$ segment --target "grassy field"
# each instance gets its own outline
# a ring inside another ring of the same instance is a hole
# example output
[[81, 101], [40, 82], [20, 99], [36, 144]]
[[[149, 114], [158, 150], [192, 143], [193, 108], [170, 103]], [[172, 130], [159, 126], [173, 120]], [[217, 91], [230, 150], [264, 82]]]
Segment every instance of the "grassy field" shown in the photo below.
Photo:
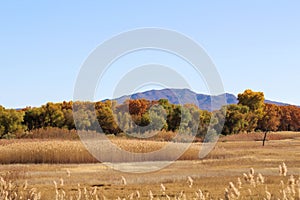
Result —
[[[3, 182], [13, 181], [14, 189], [17, 193], [34, 197], [47, 200], [58, 199], [98, 199], [119, 199], [150, 199], [153, 193], [153, 199], [204, 199], [201, 195], [199, 189], [207, 199], [300, 199], [300, 184], [299, 180], [300, 168], [300, 133], [271, 133], [265, 147], [261, 146], [260, 135], [229, 136], [221, 138], [211, 153], [205, 158], [201, 160], [197, 159], [198, 154], [201, 144], [197, 143], [192, 144], [189, 150], [177, 161], [165, 168], [154, 172], [137, 174], [131, 173], [123, 173], [112, 169], [103, 164], [99, 163], [86, 151], [80, 141], [50, 140], [1, 140], [0, 145], [0, 162], [5, 163], [20, 163], [18, 164], [0, 164], [0, 174], [3, 178], [0, 188], [4, 189]], [[130, 151], [145, 152], [156, 150], [164, 146], [166, 142], [157, 142], [119, 139], [115, 138], [111, 140], [119, 146]], [[279, 175], [279, 166], [284, 162], [287, 167], [287, 176]], [[124, 163], [119, 166], [135, 167], [136, 163]], [[28, 187], [24, 189], [24, 182], [28, 182]], [[248, 180], [244, 179], [243, 173], [247, 174]], [[254, 169], [253, 175], [249, 172], [250, 168]], [[265, 180], [261, 182], [259, 173]], [[225, 187], [229, 191], [226, 196]], [[292, 180], [289, 175], [295, 175]], [[231, 181], [234, 185], [229, 186]], [[0, 200], [2, 198], [0, 189]]]

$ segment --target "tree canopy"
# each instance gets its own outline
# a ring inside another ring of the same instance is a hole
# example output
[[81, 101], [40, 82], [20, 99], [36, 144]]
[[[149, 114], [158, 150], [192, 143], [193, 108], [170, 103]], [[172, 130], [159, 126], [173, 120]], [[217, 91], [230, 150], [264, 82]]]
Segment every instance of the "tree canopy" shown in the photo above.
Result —
[[[161, 99], [157, 101], [152, 101], [145, 99], [130, 99], [119, 105], [116, 101], [94, 102], [71, 102], [54, 103], [50, 102], [40, 107], [28, 107], [21, 110], [9, 109], [0, 106], [0, 138], [9, 138], [24, 134], [33, 130], [42, 128], [53, 127], [71, 130], [76, 128], [80, 130], [92, 130], [101, 133], [117, 135], [121, 133], [141, 133], [164, 130], [196, 135], [199, 137], [204, 137], [209, 127], [224, 135], [235, 134], [242, 132], [254, 132], [259, 131], [263, 132], [274, 131], [300, 131], [300, 108], [296, 106], [282, 106], [264, 103], [264, 93], [250, 90], [246, 90], [238, 96], [238, 104], [226, 105], [219, 110], [211, 112], [203, 110], [192, 104], [180, 105], [171, 104], [167, 99]], [[225, 118], [224, 127], [217, 122]], [[74, 122], [73, 111], [76, 111], [76, 121]]]

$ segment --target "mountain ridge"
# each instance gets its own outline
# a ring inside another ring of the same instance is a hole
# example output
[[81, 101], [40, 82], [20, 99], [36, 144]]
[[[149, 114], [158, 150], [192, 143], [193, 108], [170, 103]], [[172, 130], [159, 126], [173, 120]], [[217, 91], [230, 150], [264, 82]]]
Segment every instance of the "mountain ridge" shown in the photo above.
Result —
[[[123, 103], [127, 99], [139, 99], [143, 98], [148, 100], [152, 100], [167, 99], [173, 104], [185, 104], [192, 103], [197, 105], [201, 109], [210, 111], [220, 109], [224, 105], [233, 104], [237, 104], [238, 102], [237, 98], [234, 94], [226, 93], [218, 95], [212, 95], [197, 93], [186, 88], [182, 89], [176, 89], [169, 88], [165, 89], [155, 89], [142, 92], [138, 92], [130, 95], [125, 95], [112, 99], [117, 101], [119, 103]], [[286, 103], [275, 101], [265, 99], [265, 103], [280, 105], [291, 105]], [[109, 99], [105, 99], [104, 101]], [[226, 102], [222, 101], [225, 100]]]

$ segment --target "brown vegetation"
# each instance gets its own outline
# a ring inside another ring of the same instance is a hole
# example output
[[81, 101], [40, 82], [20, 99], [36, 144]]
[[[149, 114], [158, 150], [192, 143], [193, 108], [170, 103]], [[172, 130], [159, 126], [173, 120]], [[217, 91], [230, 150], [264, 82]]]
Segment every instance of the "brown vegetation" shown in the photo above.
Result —
[[[80, 140], [42, 139], [14, 139], [9, 140], [0, 140], [0, 163], [4, 164], [17, 163], [93, 163], [98, 162], [86, 149]], [[250, 141], [261, 141], [262, 135], [263, 134], [254, 133], [250, 134], [245, 134], [225, 136], [220, 138], [220, 142], [216, 145], [214, 149], [208, 156], [208, 158], [221, 158], [221, 159], [238, 156], [245, 156], [252, 152], [269, 151], [269, 149], [274, 147], [272, 142], [270, 140], [270, 147], [266, 147], [264, 151], [260, 148], [259, 143]], [[165, 141], [152, 141], [137, 139], [131, 139], [109, 136], [109, 139], [120, 148], [130, 152], [140, 153], [144, 153], [156, 151], [162, 148], [169, 143]], [[297, 140], [300, 136], [300, 134], [295, 132], [282, 132], [278, 133], [272, 133], [267, 136], [276, 143], [279, 151], [281, 146], [285, 147], [286, 144], [279, 142], [285, 139], [295, 139], [295, 144], [297, 144]], [[192, 143], [189, 148], [180, 158], [180, 160], [197, 160], [200, 148], [201, 148], [201, 143]], [[156, 159], [159, 160], [168, 160], [172, 157], [173, 151], [168, 154]], [[278, 144], [274, 141], [278, 139]], [[175, 147], [174, 151], [178, 150]], [[114, 156], [118, 157], [118, 155], [114, 155]]]
[[[299, 192], [298, 187], [300, 161], [299, 157], [300, 147], [299, 133], [284, 132], [280, 133], [272, 133], [268, 136], [273, 137], [264, 148], [260, 142], [255, 141], [254, 134], [245, 134], [241, 141], [239, 137], [227, 136], [222, 138], [208, 156], [201, 160], [197, 158], [201, 144], [193, 143], [188, 151], [181, 157], [182, 161], [177, 161], [168, 167], [152, 173], [133, 174], [118, 172], [101, 163], [87, 164], [12, 164], [0, 165], [1, 188], [0, 199], [5, 199], [5, 195], [11, 196], [16, 194], [30, 200], [37, 199], [50, 200], [57, 199], [105, 199], [119, 199], [131, 199], [133, 194], [133, 199], [151, 199], [151, 195], [155, 199], [175, 199], [211, 199], [229, 199], [265, 199], [290, 199], [298, 199]], [[50, 163], [67, 163], [71, 161], [82, 162], [95, 162], [78, 140], [21, 139], [17, 140], [0, 140], [0, 162], [5, 163], [26, 163], [30, 162], [37, 163], [43, 162]], [[156, 150], [164, 146], [167, 142], [148, 141], [111, 137], [111, 141], [122, 148], [133, 152], [146, 152]], [[135, 167], [135, 163], [120, 163], [121, 166], [130, 166]], [[28, 185], [25, 191], [24, 187], [26, 181]]]
[[[279, 168], [275, 166], [271, 167], [267, 166], [259, 169], [250, 167], [246, 169], [233, 172], [226, 168], [222, 169], [223, 173], [218, 174], [218, 176], [211, 176], [213, 173], [220, 172], [221, 169], [214, 172], [208, 168], [214, 166], [204, 163], [191, 163], [190, 174], [195, 173], [195, 165], [199, 166], [203, 171], [190, 176], [184, 173], [186, 163], [171, 166], [178, 169], [183, 168], [183, 173], [178, 170], [178, 174], [172, 174], [173, 178], [163, 178], [170, 169], [160, 171], [155, 173], [161, 175], [154, 180], [145, 178], [155, 175], [150, 174], [146, 175], [123, 174], [98, 166], [76, 166], [66, 166], [67, 168], [60, 166], [53, 167], [45, 166], [40, 167], [38, 171], [27, 172], [28, 175], [22, 178], [15, 176], [4, 176], [0, 174], [0, 199], [53, 200], [53, 199], [64, 200], [78, 199], [76, 200], [119, 199], [127, 200], [134, 199], [177, 199], [182, 200], [193, 199], [197, 200], [214, 199], [236, 200], [239, 199], [267, 199], [296, 200], [300, 198], [300, 176], [293, 174], [294, 168], [290, 174], [288, 168], [284, 162], [278, 162]], [[30, 166], [31, 169], [35, 169], [35, 166]], [[94, 180], [89, 179], [92, 175]], [[204, 168], [200, 164], [206, 165]], [[52, 174], [55, 169], [56, 173]]]

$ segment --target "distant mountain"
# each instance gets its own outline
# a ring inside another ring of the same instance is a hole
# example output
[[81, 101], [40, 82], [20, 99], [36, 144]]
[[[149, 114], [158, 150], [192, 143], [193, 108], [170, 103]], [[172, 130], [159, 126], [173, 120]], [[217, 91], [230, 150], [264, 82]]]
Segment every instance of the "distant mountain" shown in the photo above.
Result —
[[[173, 104], [185, 104], [190, 103], [195, 104], [201, 109], [210, 111], [220, 109], [222, 105], [230, 104], [234, 104], [238, 103], [237, 97], [232, 94], [226, 93], [222, 95], [214, 96], [203, 94], [198, 94], [188, 89], [163, 89], [161, 90], [153, 90], [142, 92], [137, 93], [130, 95], [125, 95], [121, 97], [113, 99], [119, 103], [123, 103], [127, 99], [138, 99], [143, 98], [148, 100], [152, 100], [167, 99]], [[268, 100], [264, 102], [279, 105], [290, 105], [285, 103]], [[226, 102], [222, 102], [224, 101], [223, 95], [225, 95]], [[212, 108], [212, 99], [214, 103]]]
[[[286, 106], [291, 104], [289, 104], [280, 102], [269, 100], [265, 100], [265, 103], [273, 104], [281, 106]], [[299, 106], [298, 105], [298, 107], [299, 107]]]

